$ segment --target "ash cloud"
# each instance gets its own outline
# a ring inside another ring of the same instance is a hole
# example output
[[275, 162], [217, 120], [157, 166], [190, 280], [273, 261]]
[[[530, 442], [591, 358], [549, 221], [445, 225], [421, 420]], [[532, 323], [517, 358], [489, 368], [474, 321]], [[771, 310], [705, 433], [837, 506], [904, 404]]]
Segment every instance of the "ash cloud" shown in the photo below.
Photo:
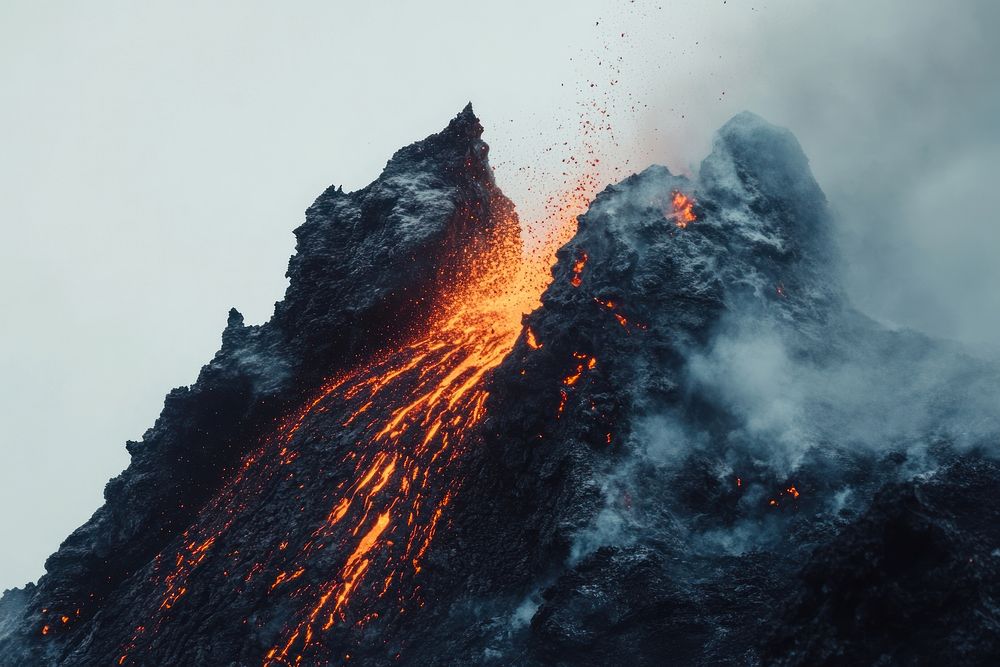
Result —
[[989, 437], [1000, 433], [995, 407], [1000, 404], [1000, 378], [995, 369], [967, 354], [959, 347], [909, 332], [876, 333], [851, 340], [854, 346], [831, 361], [800, 356], [788, 347], [779, 331], [752, 321], [734, 319], [705, 351], [696, 353], [688, 361], [690, 388], [733, 416], [739, 426], [729, 435], [734, 446], [743, 446], [784, 475], [798, 468], [809, 450], [820, 445], [875, 451], [908, 450], [926, 445], [929, 436], [963, 449], [980, 445], [994, 447]]
[[1000, 205], [997, 193], [986, 176], [1000, 159], [1000, 138], [995, 119], [1000, 116], [1000, 85], [995, 74], [1000, 52], [995, 33], [1000, 24], [1000, 4], [986, 0], [974, 0], [948, 5], [903, 2], [873, 3], [855, 2], [825, 3], [822, 8], [795, 3], [793, 7], [769, 7], [766, 11], [783, 13], [782, 21], [770, 20], [742, 55], [756, 68], [742, 102], [795, 132], [804, 145], [822, 186], [840, 214], [839, 236], [847, 261], [846, 285], [856, 305], [877, 319], [960, 340], [995, 354], [1000, 323], [1000, 270], [994, 257], [1000, 241], [994, 213]]

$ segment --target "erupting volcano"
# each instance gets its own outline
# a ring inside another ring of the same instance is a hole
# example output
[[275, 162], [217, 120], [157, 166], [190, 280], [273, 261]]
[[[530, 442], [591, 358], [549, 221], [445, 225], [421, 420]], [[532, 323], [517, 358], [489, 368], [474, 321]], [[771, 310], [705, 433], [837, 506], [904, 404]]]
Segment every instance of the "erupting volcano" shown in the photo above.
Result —
[[[572, 186], [549, 220], [522, 222], [495, 183], [481, 126], [469, 106], [441, 132], [396, 152], [377, 181], [354, 193], [331, 187], [308, 209], [288, 271], [289, 287], [269, 323], [250, 327], [232, 310], [221, 349], [191, 387], [173, 391], [143, 442], [128, 444], [133, 464], [107, 485], [105, 505], [50, 558], [40, 583], [7, 593], [0, 604], [0, 663], [65, 665], [592, 664], [873, 662], [883, 655], [964, 655], [971, 663], [999, 649], [980, 629], [995, 621], [997, 503], [977, 510], [978, 522], [959, 506], [1000, 486], [1000, 466], [975, 453], [1000, 431], [956, 386], [987, 394], [1000, 384], [1000, 373], [914, 334], [886, 330], [853, 310], [839, 285], [827, 206], [794, 136], [748, 113], [724, 125], [696, 177], [684, 178], [655, 165], [593, 196], [588, 187]], [[930, 393], [953, 398], [923, 411], [933, 429], [859, 432], [845, 426], [889, 413], [881, 392], [919, 402], [921, 389], [892, 371], [946, 360], [953, 375], [942, 374]], [[844, 378], [847, 369], [867, 379], [849, 395], [795, 384], [803, 376]], [[925, 615], [926, 606], [968, 610]]]

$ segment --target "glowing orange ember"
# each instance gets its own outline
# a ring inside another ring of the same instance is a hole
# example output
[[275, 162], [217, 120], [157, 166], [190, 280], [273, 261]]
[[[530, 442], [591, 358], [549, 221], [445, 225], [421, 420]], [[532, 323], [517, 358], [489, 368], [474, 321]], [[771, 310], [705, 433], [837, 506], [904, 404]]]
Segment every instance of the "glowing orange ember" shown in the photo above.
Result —
[[[616, 308], [616, 303], [610, 300], [605, 300], [595, 297], [594, 301], [606, 309], [610, 310], [615, 320], [625, 329], [626, 334], [630, 334], [629, 327], [629, 320], [620, 312]], [[646, 325], [640, 324], [635, 325], [640, 329], [644, 330], [648, 328]]]
[[568, 399], [568, 393], [564, 390], [560, 390], [560, 402], [557, 411], [557, 420], [564, 410], [566, 403]]
[[[794, 486], [789, 486], [779, 492], [778, 496], [791, 496], [792, 500], [797, 500], [801, 494], [798, 489]], [[778, 506], [778, 502], [777, 499], [772, 499], [769, 501], [769, 505], [774, 506]]]
[[582, 283], [582, 273], [588, 260], [588, 256], [586, 252], [582, 252], [579, 258], [574, 263], [572, 270], [573, 274], [570, 281], [573, 286], [578, 288]]
[[665, 216], [669, 219], [673, 218], [678, 228], [684, 229], [692, 222], [696, 221], [697, 218], [693, 210], [695, 203], [694, 199], [679, 191], [674, 191], [671, 198], [672, 212]]
[[539, 349], [543, 346], [537, 339], [534, 333], [530, 327], [526, 327], [526, 343], [531, 349], [535, 350]]

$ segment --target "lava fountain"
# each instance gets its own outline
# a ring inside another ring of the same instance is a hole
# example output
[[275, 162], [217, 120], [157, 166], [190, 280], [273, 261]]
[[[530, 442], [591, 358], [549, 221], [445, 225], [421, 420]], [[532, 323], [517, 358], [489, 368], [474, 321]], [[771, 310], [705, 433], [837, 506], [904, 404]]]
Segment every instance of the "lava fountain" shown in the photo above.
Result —
[[[504, 359], [522, 334], [533, 341], [521, 318], [539, 305], [540, 296], [550, 281], [555, 250], [573, 236], [576, 218], [590, 194], [578, 191], [559, 207], [559, 214], [520, 231], [514, 218], [497, 225], [499, 240], [479, 246], [478, 255], [462, 261], [462, 271], [448, 279], [425, 325], [409, 342], [327, 382], [266, 441], [245, 457], [236, 475], [199, 514], [198, 521], [185, 532], [177, 552], [160, 554], [156, 569], [161, 588], [160, 603], [120, 652], [119, 665], [140, 660], [144, 645], [155, 641], [158, 630], [175, 615], [172, 610], [190, 592], [193, 573], [212, 557], [234, 560], [233, 571], [223, 572], [245, 590], [254, 579], [268, 598], [284, 595], [296, 611], [264, 655], [263, 665], [295, 665], [320, 659], [344, 645], [333, 639], [339, 631], [361, 628], [381, 616], [390, 623], [424, 604], [417, 579], [437, 532], [446, 524], [448, 507], [464, 481], [455, 466], [469, 447], [467, 433], [484, 418], [490, 372]], [[237, 538], [223, 539], [254, 519], [255, 498], [275, 493], [274, 488], [283, 484], [314, 513], [307, 533], [279, 533], [266, 549], [241, 556]], [[316, 422], [340, 414], [338, 441], [349, 445], [334, 449], [336, 477], [295, 468], [304, 448], [316, 447]], [[319, 497], [321, 511], [313, 510]]]

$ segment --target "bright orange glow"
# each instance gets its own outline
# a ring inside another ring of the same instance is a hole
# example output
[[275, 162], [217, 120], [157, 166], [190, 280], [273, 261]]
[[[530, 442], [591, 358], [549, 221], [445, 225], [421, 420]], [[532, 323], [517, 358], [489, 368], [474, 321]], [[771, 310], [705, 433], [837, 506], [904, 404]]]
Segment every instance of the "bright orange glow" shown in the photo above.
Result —
[[578, 259], [574, 263], [572, 270], [573, 274], [570, 281], [573, 287], [579, 287], [582, 283], [582, 273], [588, 260], [588, 256], [586, 252], [582, 252]]
[[[424, 605], [419, 581], [436, 534], [447, 529], [450, 504], [463, 483], [460, 463], [470, 444], [466, 434], [486, 417], [489, 376], [523, 334], [528, 349], [540, 350], [544, 343], [522, 318], [540, 306], [540, 297], [549, 284], [556, 251], [576, 233], [576, 220], [602, 185], [593, 140], [598, 133], [612, 133], [609, 122], [584, 119], [585, 159], [572, 158], [558, 194], [546, 198], [541, 220], [518, 227], [513, 217], [500, 225], [498, 234], [460, 258], [461, 275], [444, 275], [448, 287], [432, 300], [432, 310], [406, 343], [331, 379], [277, 426], [276, 431], [246, 455], [231, 479], [202, 511], [174, 548], [158, 555], [154, 574], [163, 591], [157, 607], [145, 610], [151, 617], [121, 649], [119, 663], [142, 664], [142, 649], [168, 620], [182, 614], [191, 575], [208, 559], [225, 560], [223, 574], [236, 585], [260, 576], [267, 595], [284, 597], [298, 611], [264, 654], [263, 665], [301, 665], [326, 661], [323, 634], [368, 624], [377, 617], [365, 608], [379, 598], [393, 601], [379, 619], [390, 628], [405, 614]], [[321, 504], [303, 503], [297, 510], [314, 513], [307, 534], [274, 534], [274, 542], [248, 560], [225, 534], [253, 521], [258, 499], [283, 482], [300, 494], [324, 499]], [[331, 449], [329, 467], [338, 472], [334, 482], [316, 486], [332, 478], [302, 474], [301, 446], [316, 417], [327, 412], [340, 415], [343, 449]], [[570, 391], [598, 364], [594, 357], [576, 354], [560, 389], [558, 418], [567, 406]], [[570, 284], [580, 288], [589, 256], [580, 249], [571, 266]], [[322, 551], [327, 559], [337, 553], [334, 567], [319, 572], [313, 557]], [[476, 228], [482, 222], [469, 210], [469, 227]], [[626, 317], [614, 310], [615, 319], [628, 331]]]
[[[791, 496], [792, 500], [797, 500], [801, 494], [798, 489], [794, 486], [789, 486], [779, 492], [778, 496]], [[778, 506], [779, 504], [777, 499], [772, 499], [769, 501], [769, 505], [774, 506]]]
[[[563, 384], [568, 387], [574, 386], [580, 379], [583, 375], [585, 370], [591, 370], [597, 366], [597, 359], [581, 353], [573, 353], [574, 358], [580, 361], [577, 365], [574, 371], [563, 380]], [[560, 406], [560, 413], [565, 403], [565, 392], [563, 392], [563, 400]]]
[[693, 210], [695, 203], [694, 199], [679, 191], [674, 191], [671, 198], [671, 203], [672, 211], [665, 216], [669, 219], [673, 219], [678, 228], [685, 229], [690, 223], [696, 221], [697, 218]]
[[539, 349], [543, 346], [537, 339], [534, 333], [530, 327], [526, 327], [526, 343], [531, 349], [535, 350]]
[[[604, 308], [610, 311], [617, 322], [621, 326], [625, 329], [626, 334], [630, 334], [629, 327], [629, 321], [617, 308], [617, 304], [610, 300], [605, 300], [595, 297], [594, 301]], [[647, 328], [645, 325], [637, 324], [635, 325], [640, 329], [644, 330]]]
[[[457, 466], [468, 447], [465, 435], [485, 417], [488, 394], [485, 381], [523, 335], [530, 350], [543, 347], [533, 330], [522, 325], [523, 316], [540, 306], [540, 296], [549, 283], [556, 252], [574, 234], [576, 217], [590, 193], [581, 190], [560, 207], [558, 216], [519, 231], [514, 219], [501, 222], [498, 235], [480, 248], [481, 256], [463, 258], [465, 269], [439, 298], [427, 323], [411, 341], [333, 379], [280, 424], [275, 434], [245, 457], [235, 475], [185, 532], [177, 551], [159, 555], [156, 568], [164, 590], [152, 622], [138, 627], [130, 642], [121, 647], [121, 663], [128, 662], [174, 613], [189, 589], [189, 577], [208, 558], [233, 558], [239, 551], [220, 551], [218, 545], [232, 526], [252, 519], [256, 500], [266, 489], [296, 474], [300, 436], [316, 416], [331, 410], [343, 415], [338, 424], [353, 445], [338, 453], [331, 463], [343, 472], [332, 487], [302, 490], [328, 500], [307, 538], [279, 534], [270, 548], [233, 576], [244, 583], [258, 576], [266, 577], [266, 594], [294, 600], [300, 610], [265, 654], [264, 665], [298, 665], [319, 654], [323, 633], [374, 619], [364, 606], [380, 598], [394, 599], [399, 614], [424, 605], [418, 581], [428, 551], [440, 527], [447, 525], [449, 504], [463, 482]], [[336, 569], [318, 578], [312, 557], [320, 552], [344, 554]], [[576, 358], [577, 377], [596, 366], [596, 359], [581, 354]], [[586, 262], [586, 254], [573, 268], [577, 277]]]
[[[339, 495], [325, 521], [292, 559], [303, 567], [312, 551], [344, 531], [357, 541], [339, 573], [319, 588], [301, 587], [290, 592], [294, 597], [310, 597], [314, 600], [280, 643], [269, 650], [265, 664], [296, 664], [317, 640], [317, 635], [348, 621], [348, 608], [357, 596], [375, 600], [395, 591], [402, 615], [408, 606], [424, 604], [412, 585], [461, 480], [451, 471], [465, 450], [464, 434], [485, 415], [485, 377], [505, 358], [522, 332], [530, 350], [543, 347], [531, 329], [522, 329], [522, 316], [538, 306], [540, 293], [550, 278], [555, 248], [570, 236], [572, 219], [544, 242], [525, 252], [519, 238], [506, 239], [489, 257], [479, 260], [490, 270], [472, 270], [440, 306], [427, 334], [370, 366], [353, 371], [328, 400], [347, 393], [357, 412], [387, 410], [383, 419], [374, 413], [367, 427], [360, 426], [362, 442], [344, 461], [357, 471], [356, 481], [345, 480], [334, 494]], [[284, 586], [292, 577], [277, 575], [273, 586]], [[367, 622], [371, 615], [361, 613], [359, 622]], [[380, 573], [369, 581], [372, 570]]]
[[568, 393], [564, 390], [560, 390], [560, 402], [557, 411], [557, 420], [565, 408], [566, 403], [568, 399]]

